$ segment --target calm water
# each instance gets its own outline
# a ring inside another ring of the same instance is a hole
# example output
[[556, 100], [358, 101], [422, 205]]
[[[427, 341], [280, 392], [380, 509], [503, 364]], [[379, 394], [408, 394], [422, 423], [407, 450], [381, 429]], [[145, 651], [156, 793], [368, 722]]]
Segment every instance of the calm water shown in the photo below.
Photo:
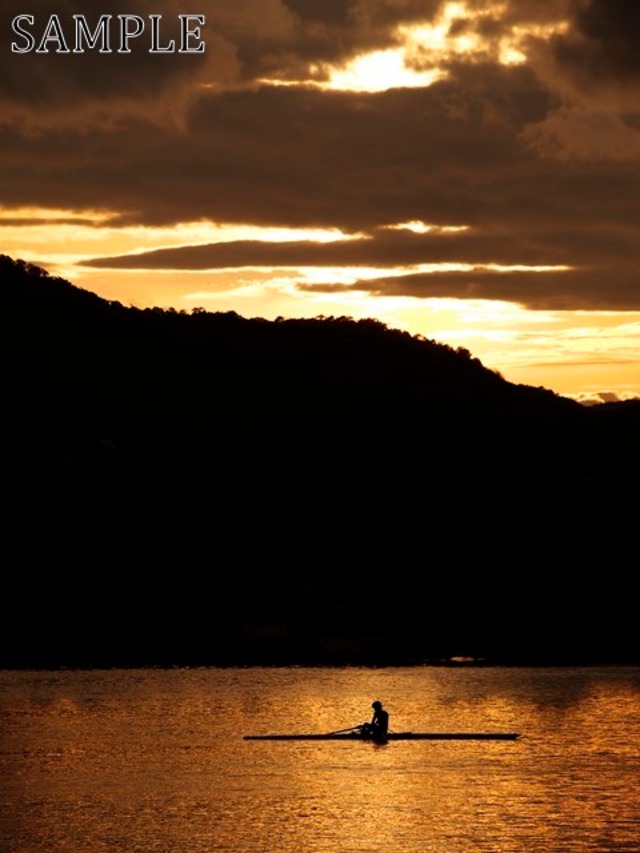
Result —
[[[617, 853], [640, 850], [640, 669], [267, 669], [252, 669], [27, 673], [0, 672], [0, 853], [149, 853], [229, 851], [244, 853], [451, 853]], [[393, 742], [385, 746], [354, 742], [244, 742], [243, 734], [332, 731], [365, 721], [376, 697], [390, 710], [392, 731], [521, 731], [517, 742]]]

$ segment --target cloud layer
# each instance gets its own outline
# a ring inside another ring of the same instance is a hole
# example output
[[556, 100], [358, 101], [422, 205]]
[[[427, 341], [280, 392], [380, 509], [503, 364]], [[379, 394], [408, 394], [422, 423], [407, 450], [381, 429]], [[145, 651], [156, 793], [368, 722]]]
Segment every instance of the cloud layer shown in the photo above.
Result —
[[[245, 223], [264, 226], [341, 228], [351, 240], [321, 245], [309, 240], [279, 244], [254, 241], [188, 246], [89, 261], [93, 268], [207, 270], [269, 266], [294, 270], [310, 266], [327, 268], [327, 280], [299, 286], [336, 294], [344, 289], [376, 295], [449, 296], [513, 301], [534, 309], [639, 310], [640, 296], [637, 267], [640, 128], [638, 36], [640, 17], [635, 4], [611, 0], [519, 0], [506, 4], [480, 0], [455, 6], [436, 0], [205, 0], [197, 8], [185, 0], [139, 0], [137, 14], [162, 14], [168, 23], [182, 13], [205, 13], [207, 52], [201, 56], [153, 56], [143, 49], [127, 55], [12, 55], [10, 19], [25, 10], [18, 0], [3, 3], [0, 60], [0, 176], [4, 208], [52, 208], [73, 211], [102, 211], [114, 226], [169, 226], [184, 222]], [[442, 77], [430, 86], [362, 92], [318, 88], [329, 72], [359, 55], [397, 49], [412, 32], [412, 49], [402, 56], [415, 69], [439, 67]], [[39, 22], [55, 11], [65, 23], [87, 8], [77, 0], [45, 1], [38, 6]], [[464, 226], [467, 230], [418, 234], [384, 227], [413, 220], [436, 226]], [[366, 266], [380, 271], [364, 280], [355, 270], [351, 284], [331, 276], [332, 268]], [[112, 0], [110, 15], [131, 10], [124, 0]], [[428, 264], [462, 265], [466, 268], [425, 270]]]

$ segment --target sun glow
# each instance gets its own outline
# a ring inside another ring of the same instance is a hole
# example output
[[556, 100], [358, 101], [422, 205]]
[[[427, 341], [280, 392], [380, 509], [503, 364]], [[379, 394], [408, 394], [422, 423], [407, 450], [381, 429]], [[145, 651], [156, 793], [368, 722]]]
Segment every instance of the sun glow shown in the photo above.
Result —
[[445, 4], [434, 20], [417, 24], [399, 26], [393, 35], [398, 46], [358, 55], [339, 67], [324, 63], [310, 66], [310, 81], [262, 81], [276, 85], [312, 85], [323, 89], [359, 92], [381, 92], [394, 88], [428, 87], [449, 77], [448, 65], [455, 61], [467, 62], [493, 60], [505, 65], [516, 65], [526, 62], [526, 43], [529, 38], [545, 39], [566, 31], [568, 24], [564, 21], [547, 24], [516, 25], [503, 28], [496, 27], [496, 36], [487, 37], [478, 25], [487, 20], [497, 22], [506, 14], [507, 6], [503, 3], [485, 3], [481, 9], [473, 9], [469, 3], [452, 2]]
[[514, 25], [510, 27], [497, 27], [495, 36], [489, 37], [480, 31], [478, 25], [489, 20], [497, 23], [503, 18], [507, 10], [507, 3], [485, 3], [481, 9], [474, 9], [468, 3], [452, 2], [445, 4], [435, 21], [399, 27], [397, 35], [403, 44], [404, 55], [409, 66], [416, 68], [438, 67], [444, 75], [447, 64], [456, 61], [496, 60], [503, 65], [523, 64], [527, 59], [527, 41], [532, 38], [547, 39], [566, 32], [569, 26], [568, 22], [561, 20], [556, 22], [541, 24]]
[[[506, 66], [522, 64], [527, 61], [527, 42], [531, 39], [546, 39], [567, 31], [568, 21], [539, 24], [534, 23], [507, 25], [504, 20], [509, 4], [498, 2], [485, 2], [480, 9], [466, 2], [447, 2], [434, 19], [397, 27], [392, 34], [394, 46], [356, 55], [339, 65], [326, 62], [310, 63], [306, 79], [278, 79], [264, 78], [257, 82], [268, 86], [311, 87], [326, 90], [375, 93], [397, 88], [427, 88], [442, 80], [449, 79], [451, 63], [487, 61], [494, 61]], [[496, 25], [487, 28], [487, 23]]]
[[452, 2], [446, 4], [434, 22], [399, 27], [397, 33], [410, 51], [420, 51], [441, 57], [450, 55], [470, 53], [481, 49], [481, 39], [477, 34], [470, 32], [455, 34], [452, 31], [454, 24], [496, 12], [495, 6], [479, 13], [471, 11], [465, 3]]
[[446, 76], [444, 72], [438, 69], [431, 69], [420, 71], [410, 68], [407, 63], [406, 49], [400, 48], [375, 52], [357, 57], [341, 69], [329, 69], [328, 82], [321, 87], [337, 90], [367, 92], [379, 92], [394, 88], [408, 88], [427, 87]]
[[386, 230], [395, 230], [410, 231], [417, 234], [424, 234], [432, 232], [445, 233], [452, 233], [463, 232], [469, 230], [470, 226], [445, 226], [428, 224], [420, 220], [412, 220], [410, 221], [384, 226]]

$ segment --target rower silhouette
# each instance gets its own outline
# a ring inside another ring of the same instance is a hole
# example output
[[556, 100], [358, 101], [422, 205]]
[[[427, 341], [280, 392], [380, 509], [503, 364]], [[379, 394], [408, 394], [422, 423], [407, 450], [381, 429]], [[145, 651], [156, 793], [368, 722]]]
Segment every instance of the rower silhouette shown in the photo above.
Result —
[[364, 723], [362, 727], [362, 735], [378, 741], [386, 742], [388, 734], [389, 716], [388, 712], [384, 709], [380, 701], [375, 701], [372, 703], [373, 713], [371, 723]]

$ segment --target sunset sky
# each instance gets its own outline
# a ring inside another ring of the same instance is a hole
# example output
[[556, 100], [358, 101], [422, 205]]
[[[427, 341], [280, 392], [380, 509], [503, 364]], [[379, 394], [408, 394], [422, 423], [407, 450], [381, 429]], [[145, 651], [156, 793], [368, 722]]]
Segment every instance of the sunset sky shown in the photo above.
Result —
[[[640, 3], [616, 0], [222, 0], [3, 0], [0, 21], [0, 252], [36, 263], [84, 288], [127, 305], [237, 312], [245, 317], [373, 316], [392, 326], [467, 350], [511, 381], [542, 386], [583, 399], [622, 399], [640, 395], [640, 281], [638, 268], [640, 205]], [[100, 15], [137, 14], [150, 26], [149, 15], [160, 15], [164, 40], [177, 36], [178, 14], [205, 15], [204, 54], [149, 53], [148, 29], [120, 54], [116, 22], [112, 26], [111, 52], [74, 53], [74, 13], [95, 26]], [[39, 45], [51, 14], [59, 17], [70, 52], [50, 32], [42, 52], [14, 52], [12, 21], [23, 13], [35, 16], [30, 30]]]

